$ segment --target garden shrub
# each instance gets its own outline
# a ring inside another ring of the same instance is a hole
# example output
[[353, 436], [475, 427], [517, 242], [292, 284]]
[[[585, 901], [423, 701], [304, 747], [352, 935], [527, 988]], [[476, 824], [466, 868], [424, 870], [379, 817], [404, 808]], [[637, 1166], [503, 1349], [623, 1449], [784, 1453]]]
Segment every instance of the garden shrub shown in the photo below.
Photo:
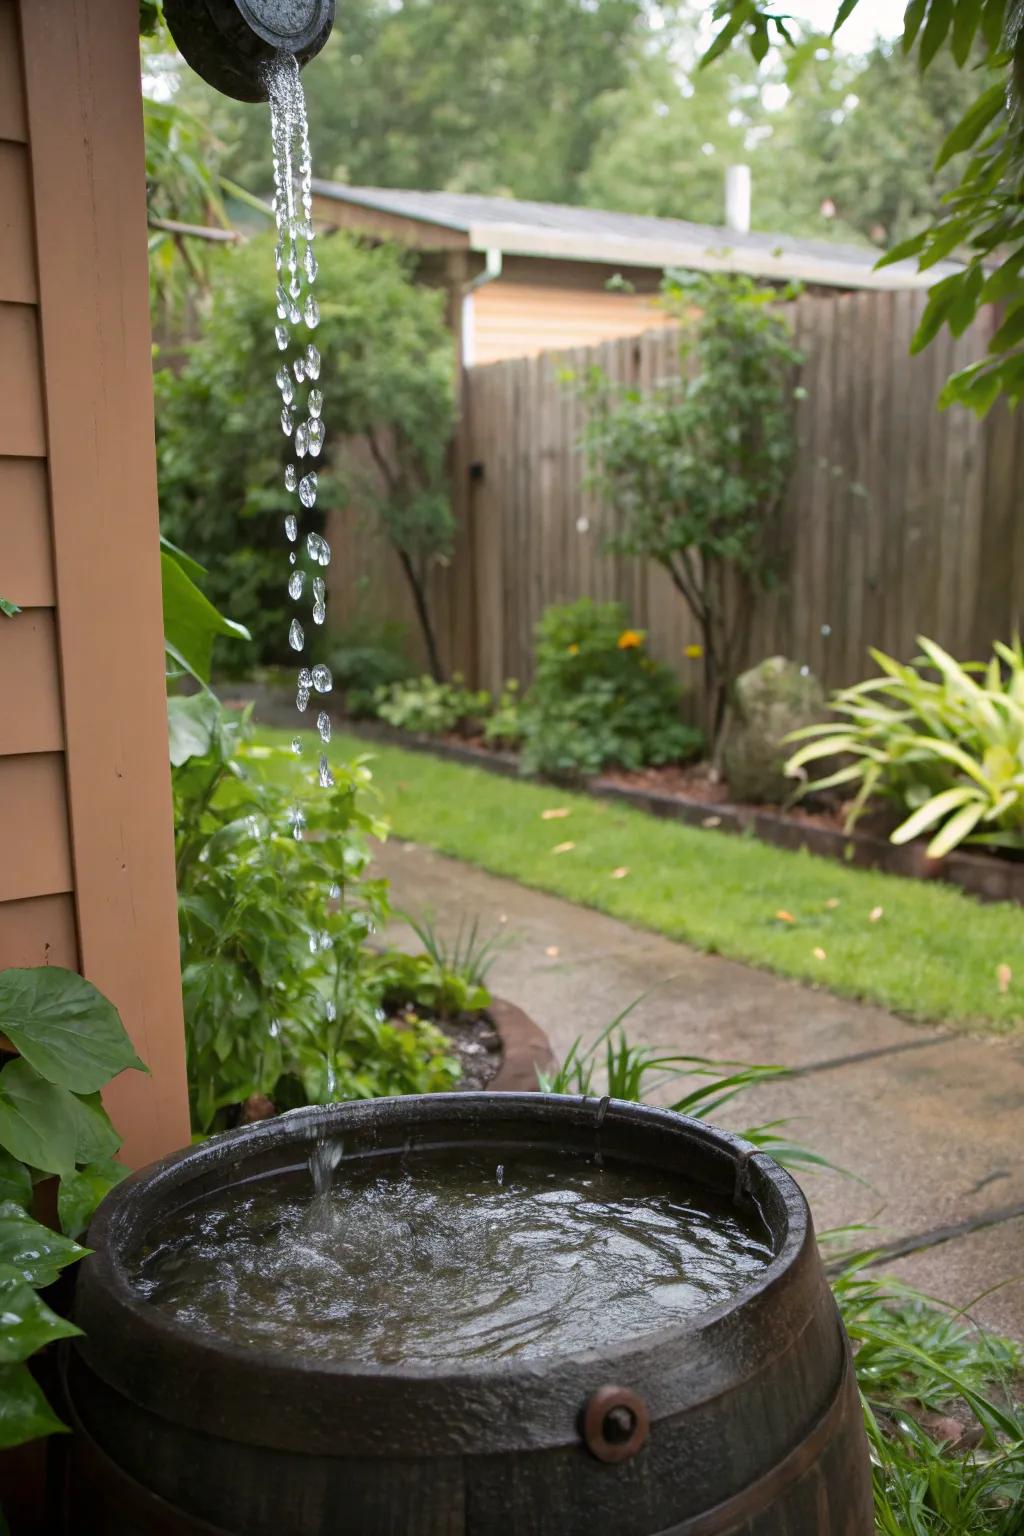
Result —
[[521, 715], [523, 771], [568, 778], [594, 774], [611, 765], [632, 769], [676, 761], [697, 755], [703, 739], [700, 732], [680, 719], [681, 687], [674, 674], [647, 654], [644, 632], [628, 628], [623, 605], [583, 599], [571, 604], [548, 607], [536, 626], [536, 676], [524, 699]]
[[1017, 852], [1024, 851], [1024, 647], [1018, 638], [1011, 646], [996, 642], [990, 663], [958, 663], [933, 641], [918, 636], [923, 654], [907, 666], [877, 650], [870, 653], [884, 674], [835, 693], [829, 703], [840, 719], [796, 732], [790, 740], [805, 742], [790, 758], [786, 771], [798, 777], [810, 764], [841, 757], [841, 766], [804, 786], [804, 792], [842, 786], [857, 790], [847, 813], [847, 828], [852, 828], [873, 796], [886, 799], [908, 814], [892, 834], [892, 842], [903, 843], [930, 831], [929, 855], [938, 859], [965, 841]]
[[[281, 398], [273, 383], [280, 361], [274, 338], [274, 262], [270, 236], [221, 252], [212, 268], [212, 286], [200, 337], [189, 345], [181, 371], [163, 368], [156, 373], [158, 465], [162, 531], [207, 567], [209, 599], [251, 630], [256, 649], [246, 657], [226, 649], [221, 665], [290, 662], [283, 519], [295, 506], [282, 481], [291, 445], [280, 429]], [[304, 515], [304, 530], [322, 532], [326, 514], [357, 501], [393, 543], [410, 585], [430, 655], [434, 643], [426, 594], [430, 567], [450, 554], [454, 525], [447, 485], [446, 453], [453, 421], [452, 342], [444, 321], [442, 292], [412, 282], [406, 257], [392, 247], [369, 248], [340, 233], [317, 239], [319, 322], [315, 338], [329, 382], [326, 447], [316, 466], [319, 479], [317, 507]]]
[[336, 767], [334, 788], [311, 787], [301, 806], [305, 826], [297, 826], [290, 752], [247, 745], [248, 717], [231, 716], [209, 693], [169, 701], [181, 953], [190, 1095], [194, 1125], [202, 1133], [225, 1127], [250, 1095], [268, 1096], [277, 1107], [450, 1088], [459, 1075], [442, 1036], [427, 1022], [396, 1029], [381, 1009], [387, 982], [367, 941], [389, 916], [386, 882], [368, 877], [368, 835], [384, 829], [366, 808], [369, 774], [362, 762]]
[[779, 292], [734, 274], [674, 274], [665, 279], [666, 303], [680, 319], [681, 378], [648, 391], [626, 389], [594, 368], [582, 384], [590, 411], [584, 439], [594, 483], [618, 514], [618, 530], [608, 547], [631, 556], [650, 559], [662, 566], [701, 630], [705, 721], [710, 748], [716, 753], [734, 678], [747, 649], [756, 594], [776, 584], [780, 568], [781, 508], [796, 455], [795, 372], [801, 356], [793, 349], [788, 322], [778, 311]]
[[378, 691], [408, 680], [414, 672], [406, 651], [404, 626], [384, 622], [370, 625], [361, 624], [337, 635], [326, 655], [336, 689], [341, 693], [345, 712], [352, 719], [370, 718], [377, 714], [376, 697]]
[[376, 712], [381, 719], [396, 728], [427, 735], [446, 735], [458, 730], [468, 733], [480, 728], [491, 707], [490, 695], [485, 691], [468, 691], [461, 676], [457, 673], [451, 682], [440, 682], [427, 675], [378, 690], [375, 701]]

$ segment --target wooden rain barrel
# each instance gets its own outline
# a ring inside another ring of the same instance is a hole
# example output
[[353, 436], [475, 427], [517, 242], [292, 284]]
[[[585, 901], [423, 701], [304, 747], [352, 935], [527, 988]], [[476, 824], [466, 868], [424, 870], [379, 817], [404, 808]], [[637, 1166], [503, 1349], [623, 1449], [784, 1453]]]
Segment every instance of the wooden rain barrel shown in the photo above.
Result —
[[[76, 1319], [85, 1333], [69, 1350], [66, 1375], [75, 1433], [68, 1484], [69, 1532], [119, 1536], [206, 1532], [258, 1536], [547, 1536], [871, 1536], [873, 1521], [868, 1457], [848, 1345], [816, 1248], [810, 1214], [798, 1186], [769, 1157], [719, 1130], [650, 1106], [530, 1093], [432, 1095], [306, 1110], [226, 1134], [132, 1176], [106, 1198], [92, 1225], [78, 1287]], [[485, 1149], [498, 1163], [516, 1152], [553, 1148], [684, 1176], [762, 1220], [774, 1255], [732, 1299], [676, 1327], [581, 1354], [478, 1362], [462, 1367], [367, 1366], [288, 1356], [200, 1335], [145, 1301], [130, 1285], [126, 1263], [171, 1212], [230, 1181], [301, 1166], [318, 1131], [344, 1139], [345, 1155], [402, 1160], [436, 1149]]]

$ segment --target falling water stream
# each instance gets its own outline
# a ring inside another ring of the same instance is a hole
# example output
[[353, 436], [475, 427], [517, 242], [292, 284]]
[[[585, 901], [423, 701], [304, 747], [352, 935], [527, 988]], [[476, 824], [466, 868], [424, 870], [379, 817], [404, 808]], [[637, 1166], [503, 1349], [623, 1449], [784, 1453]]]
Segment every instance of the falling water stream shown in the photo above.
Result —
[[[325, 445], [324, 396], [319, 383], [323, 359], [311, 336], [319, 324], [320, 312], [315, 290], [318, 267], [312, 218], [312, 167], [305, 96], [296, 57], [281, 52], [267, 69], [266, 81], [270, 106], [274, 179], [273, 208], [277, 231], [275, 265], [277, 274], [275, 338], [281, 359], [275, 380], [281, 399], [280, 425], [294, 456], [284, 470], [284, 486], [299, 506], [285, 515], [284, 530], [289, 549], [288, 595], [297, 606], [288, 628], [288, 644], [300, 659], [306, 649], [306, 616], [319, 628], [327, 618], [325, 571], [331, 560], [330, 543], [314, 529], [305, 533], [305, 551], [313, 571], [310, 581], [298, 558], [303, 538], [303, 514], [316, 508], [319, 476], [314, 466]], [[315, 696], [318, 704], [315, 722], [318, 755], [317, 781], [321, 789], [330, 790], [335, 782], [326, 751], [332, 728], [330, 712], [319, 702], [333, 690], [330, 668], [321, 663], [310, 666], [299, 664], [295, 705], [303, 718]], [[301, 805], [296, 803], [289, 814], [293, 836], [301, 841], [308, 821]], [[329, 949], [331, 941], [325, 926], [310, 937], [311, 950]], [[328, 1182], [333, 1161], [325, 1155], [311, 1165], [315, 1183], [319, 1171]], [[334, 1097], [334, 1065], [330, 1049], [325, 1053], [328, 1097]], [[305, 747], [301, 733], [293, 737], [292, 750], [300, 757]], [[335, 1004], [324, 1000], [327, 1023], [335, 1022]], [[337, 900], [341, 891], [334, 885], [324, 896]]]

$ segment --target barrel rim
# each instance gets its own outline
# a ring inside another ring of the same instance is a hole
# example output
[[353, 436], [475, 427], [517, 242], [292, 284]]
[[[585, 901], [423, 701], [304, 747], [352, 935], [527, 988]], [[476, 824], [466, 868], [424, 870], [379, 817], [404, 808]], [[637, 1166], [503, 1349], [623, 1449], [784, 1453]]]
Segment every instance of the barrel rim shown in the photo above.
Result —
[[[480, 1447], [480, 1419], [494, 1416], [496, 1402], [511, 1405], [526, 1388], [537, 1409], [532, 1444], [564, 1442], [565, 1400], [583, 1396], [603, 1381], [655, 1377], [650, 1406], [655, 1417], [703, 1403], [736, 1385], [735, 1368], [727, 1372], [721, 1343], [733, 1325], [744, 1328], [746, 1377], [776, 1358], [788, 1346], [773, 1327], [756, 1327], [757, 1318], [774, 1307], [806, 1319], [825, 1289], [806, 1200], [795, 1181], [768, 1155], [728, 1132], [659, 1107], [594, 1097], [528, 1093], [411, 1096], [302, 1109], [173, 1153], [122, 1181], [101, 1203], [86, 1238], [95, 1251], [81, 1270], [76, 1316], [87, 1336], [75, 1343], [87, 1364], [110, 1385], [160, 1412], [195, 1423], [203, 1408], [202, 1383], [232, 1377], [237, 1402], [252, 1400], [253, 1422], [220, 1431], [235, 1439], [259, 1439], [260, 1403], [289, 1398], [298, 1405], [312, 1390], [362, 1430], [357, 1414], [399, 1388], [407, 1415], [446, 1411], [456, 1399], [464, 1410], [460, 1422], [436, 1431], [438, 1444]], [[725, 1155], [752, 1193], [773, 1191], [786, 1225], [772, 1258], [736, 1295], [680, 1324], [571, 1353], [481, 1362], [382, 1364], [288, 1355], [201, 1333], [148, 1303], [132, 1286], [123, 1260], [144, 1224], [145, 1203], [232, 1156], [240, 1140], [248, 1154], [309, 1140], [314, 1129], [327, 1125], [338, 1135], [380, 1127], [410, 1128], [470, 1120], [475, 1110], [495, 1126], [566, 1120], [573, 1127], [632, 1125], [657, 1129]], [[175, 1368], [188, 1376], [187, 1405], [175, 1413], [153, 1375]], [[93, 1321], [103, 1323], [102, 1343]]]

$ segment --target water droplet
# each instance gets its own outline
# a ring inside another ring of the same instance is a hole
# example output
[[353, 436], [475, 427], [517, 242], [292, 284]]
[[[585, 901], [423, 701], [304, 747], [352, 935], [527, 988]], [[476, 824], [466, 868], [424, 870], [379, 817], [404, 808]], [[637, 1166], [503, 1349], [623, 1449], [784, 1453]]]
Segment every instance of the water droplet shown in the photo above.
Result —
[[289, 333], [287, 327], [283, 324], [278, 324], [275, 328], [275, 339], [279, 350], [283, 351], [288, 347], [289, 341]]
[[318, 272], [318, 264], [313, 249], [312, 244], [307, 244], [303, 260], [303, 264], [306, 276], [310, 283], [314, 283]]
[[326, 609], [326, 605], [322, 602], [315, 602], [313, 607], [312, 614], [314, 623], [321, 626], [325, 623], [327, 614]]
[[300, 570], [294, 570], [289, 577], [288, 586], [289, 595], [295, 600], [298, 600], [302, 594], [305, 578], [305, 572]]
[[284, 264], [284, 251], [282, 242], [278, 242], [275, 247], [274, 256], [276, 270], [280, 273]]
[[321, 417], [324, 401], [323, 392], [318, 389], [312, 389], [309, 394], [308, 401], [308, 405], [309, 413], [312, 418], [317, 418]]
[[310, 689], [300, 685], [297, 690], [296, 699], [296, 706], [299, 711], [303, 712], [307, 709], [310, 698]]
[[296, 325], [300, 323], [303, 317], [302, 312], [296, 302], [292, 301], [289, 309], [288, 318], [292, 325]]
[[290, 492], [294, 492], [297, 485], [297, 471], [294, 464], [288, 464], [285, 470], [284, 481], [286, 489]]
[[321, 367], [321, 356], [314, 343], [309, 343], [306, 348], [305, 357], [305, 371], [309, 378], [314, 381], [319, 378]]
[[306, 300], [303, 311], [303, 316], [307, 325], [310, 329], [314, 329], [319, 324], [320, 316], [320, 312], [318, 302], [311, 293]]
[[307, 371], [306, 365], [300, 357], [293, 362], [293, 370], [296, 381], [299, 383], [303, 382], [306, 377]]
[[310, 472], [303, 477], [298, 488], [299, 499], [304, 507], [311, 508], [315, 505], [317, 496], [318, 478], [316, 472]]
[[333, 684], [332, 674], [327, 666], [323, 664], [314, 665], [311, 673], [313, 685], [318, 693], [325, 694], [331, 691]]
[[314, 955], [318, 952], [318, 936], [315, 934], [311, 934], [308, 939], [308, 945], [310, 953]]
[[302, 287], [301, 281], [296, 272], [291, 278], [288, 291], [291, 297], [296, 299], [300, 296]]
[[576, 529], [578, 533], [583, 534], [589, 530], [590, 525], [589, 518], [585, 516], [580, 516], [576, 521]]
[[294, 421], [292, 413], [286, 405], [282, 409], [280, 418], [282, 430], [286, 436], [290, 436], [293, 430], [294, 425]]
[[822, 637], [827, 638], [831, 636], [832, 632], [832, 628], [830, 624], [826, 623], [821, 626], [821, 633]]
[[323, 603], [326, 599], [326, 585], [323, 577], [314, 577], [312, 585], [312, 589], [314, 601]]
[[328, 542], [319, 534], [311, 533], [307, 535], [307, 550], [310, 557], [313, 561], [323, 567], [329, 566], [331, 556], [331, 551]]
[[288, 638], [289, 644], [293, 650], [298, 651], [302, 650], [304, 643], [304, 632], [302, 627], [298, 620], [293, 618], [289, 627]]
[[303, 831], [306, 825], [306, 817], [300, 806], [294, 806], [289, 812], [289, 821], [292, 827], [293, 835], [296, 840], [301, 840]]
[[333, 900], [339, 900], [341, 896], [341, 886], [337, 883], [332, 883], [329, 889], [329, 897]]
[[307, 424], [307, 435], [309, 454], [314, 457], [318, 457], [322, 449], [325, 437], [325, 428], [321, 419], [310, 419]]
[[273, 1038], [278, 1038], [280, 1031], [280, 1025], [279, 1020], [275, 1019], [270, 1022], [268, 1031], [272, 1039]]
[[293, 542], [297, 539], [298, 531], [298, 522], [295, 514], [288, 514], [285, 518], [284, 524], [286, 535], [289, 541]]
[[805, 663], [800, 668], [800, 675], [806, 677], [810, 675], [810, 669], [809, 665]]
[[283, 397], [286, 404], [291, 402], [294, 397], [294, 391], [290, 372], [286, 366], [282, 364], [275, 376], [275, 382]]
[[279, 284], [276, 289], [276, 309], [277, 315], [280, 320], [284, 320], [287, 316], [290, 308], [289, 297], [283, 287]]
[[292, 740], [291, 744], [292, 750], [295, 755], [301, 755], [303, 750], [303, 744], [301, 739], [299, 736], [295, 736]]
[[327, 760], [326, 756], [322, 754], [319, 764], [319, 783], [321, 788], [330, 788], [334, 787], [335, 781]]
[[295, 449], [296, 455], [300, 458], [305, 457], [309, 446], [308, 437], [308, 430], [305, 423], [300, 423], [295, 432]]
[[328, 1022], [335, 1022], [337, 1015], [336, 1006], [333, 1001], [328, 1000], [325, 1005], [325, 1014]]
[[319, 947], [322, 952], [330, 950], [333, 946], [333, 942], [328, 931], [322, 931], [319, 935]]
[[297, 680], [299, 686], [309, 689], [312, 685], [312, 679], [310, 669], [303, 667], [299, 669]]

